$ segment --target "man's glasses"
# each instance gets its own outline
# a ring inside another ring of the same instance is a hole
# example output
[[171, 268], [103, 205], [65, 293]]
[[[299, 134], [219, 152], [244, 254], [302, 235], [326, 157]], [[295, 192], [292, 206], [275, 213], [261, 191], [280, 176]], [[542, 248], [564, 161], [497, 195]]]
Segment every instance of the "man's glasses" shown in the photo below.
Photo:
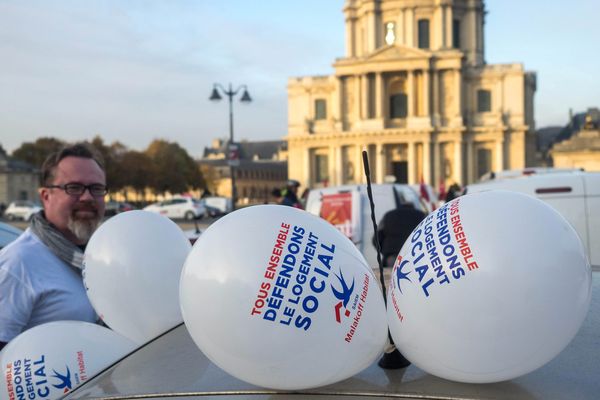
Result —
[[58, 188], [64, 190], [66, 194], [73, 196], [80, 196], [84, 194], [86, 190], [89, 190], [90, 194], [95, 197], [102, 197], [108, 193], [108, 189], [105, 185], [96, 183], [96, 184], [85, 185], [80, 183], [69, 183], [62, 185], [48, 185], [43, 187], [48, 188]]

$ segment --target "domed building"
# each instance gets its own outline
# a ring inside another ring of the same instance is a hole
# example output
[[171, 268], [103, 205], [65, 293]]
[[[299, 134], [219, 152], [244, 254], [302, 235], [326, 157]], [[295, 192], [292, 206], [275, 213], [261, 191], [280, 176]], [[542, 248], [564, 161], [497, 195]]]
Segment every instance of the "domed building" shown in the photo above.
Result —
[[288, 175], [309, 187], [365, 182], [361, 157], [363, 148], [368, 151], [372, 177], [375, 183], [393, 180], [400, 183], [418, 183], [422, 179], [433, 186], [471, 183], [489, 171], [523, 168], [534, 163], [535, 135], [533, 100], [536, 84], [536, 73], [526, 72], [522, 64], [486, 64], [484, 56], [484, 5], [482, 0], [347, 0], [343, 9], [346, 27], [345, 56], [334, 61], [334, 75], [297, 77], [288, 79]]

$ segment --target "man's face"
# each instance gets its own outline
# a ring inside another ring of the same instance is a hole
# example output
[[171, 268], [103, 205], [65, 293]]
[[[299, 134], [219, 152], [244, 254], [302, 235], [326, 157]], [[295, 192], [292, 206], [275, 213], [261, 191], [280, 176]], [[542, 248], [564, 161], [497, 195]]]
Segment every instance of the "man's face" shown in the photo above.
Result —
[[[68, 239], [77, 244], [86, 244], [104, 216], [105, 207], [104, 196], [94, 197], [87, 189], [79, 196], [70, 195], [60, 188], [40, 188], [40, 195], [44, 208], [46, 219], [56, 227]], [[84, 185], [97, 184], [106, 185], [105, 174], [97, 163], [91, 159], [70, 156], [61, 160], [54, 170], [54, 178], [50, 185], [63, 185], [71, 183], [79, 183]]]

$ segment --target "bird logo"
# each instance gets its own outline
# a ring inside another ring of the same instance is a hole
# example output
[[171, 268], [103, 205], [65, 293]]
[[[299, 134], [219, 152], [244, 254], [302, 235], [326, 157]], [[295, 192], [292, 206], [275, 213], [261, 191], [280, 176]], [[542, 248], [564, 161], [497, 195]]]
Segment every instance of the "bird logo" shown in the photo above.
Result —
[[58, 378], [61, 382], [58, 384], [53, 384], [54, 387], [58, 389], [64, 389], [64, 393], [68, 392], [72, 388], [71, 375], [70, 369], [66, 365], [66, 374], [61, 374], [57, 372], [57, 371], [53, 369], [54, 374], [52, 375], [54, 378]]
[[412, 282], [408, 276], [409, 275], [411, 271], [407, 272], [404, 272], [403, 269], [409, 262], [408, 260], [402, 260], [402, 256], [398, 256], [394, 270], [397, 285], [400, 292], [401, 294], [402, 292], [401, 285], [401, 281], [403, 280], [407, 280], [407, 281], [412, 283]]
[[335, 309], [336, 321], [341, 324], [341, 314], [340, 312], [342, 307], [346, 308], [345, 315], [347, 317], [351, 314], [347, 307], [354, 289], [354, 277], [352, 280], [351, 286], [349, 287], [343, 276], [343, 274], [340, 269], [340, 275], [335, 274], [339, 281], [341, 285], [341, 291], [336, 289], [332, 283], [331, 287], [333, 292], [335, 296], [340, 302], [336, 304]]

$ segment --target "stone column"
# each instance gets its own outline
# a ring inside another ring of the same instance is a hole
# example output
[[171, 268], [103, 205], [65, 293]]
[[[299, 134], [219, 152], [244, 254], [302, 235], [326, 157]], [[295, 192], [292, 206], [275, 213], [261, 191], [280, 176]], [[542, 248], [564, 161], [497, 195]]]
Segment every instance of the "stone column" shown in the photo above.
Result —
[[433, 87], [432, 112], [434, 119], [433, 125], [436, 126], [439, 124], [440, 116], [440, 87], [439, 70], [432, 70], [433, 77], [432, 82]]
[[466, 150], [467, 170], [467, 183], [473, 183], [475, 179], [474, 177], [475, 171], [474, 159], [474, 155], [473, 138], [469, 137], [466, 142], [467, 146]]
[[430, 48], [433, 50], [437, 50], [443, 47], [445, 27], [444, 26], [444, 15], [443, 13], [444, 7], [437, 5], [434, 7], [433, 18], [430, 25]]
[[496, 142], [495, 148], [496, 164], [495, 169], [498, 171], [502, 171], [504, 168], [504, 159], [503, 161], [504, 155], [504, 143], [503, 139], [498, 139]]
[[328, 185], [331, 186], [338, 185], [338, 169], [339, 171], [338, 164], [338, 160], [337, 155], [338, 157], [339, 148], [334, 146], [329, 146], [328, 157]]
[[415, 101], [414, 78], [414, 71], [408, 71], [407, 73], [408, 77], [407, 82], [407, 95], [408, 117], [411, 117], [415, 115]]
[[385, 154], [385, 147], [380, 143], [376, 143], [376, 174], [375, 183], [383, 183], [385, 174], [385, 165], [386, 161]]
[[367, 74], [360, 75], [361, 85], [360, 84], [361, 90], [360, 96], [361, 110], [361, 115], [359, 119], [364, 120], [368, 119], [369, 115], [368, 111], [369, 93], [369, 89], [368, 78]]
[[415, 155], [416, 148], [415, 143], [411, 141], [407, 143], [408, 151], [408, 184], [412, 184], [415, 183], [415, 177], [416, 171], [417, 169], [415, 164], [416, 162], [416, 153]]
[[335, 129], [339, 131], [343, 130], [342, 118], [343, 114], [342, 103], [342, 86], [341, 77], [334, 77], [334, 87], [335, 95], [332, 96], [331, 115], [335, 123]]
[[450, 48], [452, 48], [453, 40], [453, 16], [452, 7], [446, 6], [445, 7], [445, 47]]
[[430, 96], [430, 83], [429, 77], [430, 73], [429, 69], [424, 69], [422, 76], [422, 98], [423, 104], [424, 116], [431, 117]]
[[360, 80], [360, 75], [354, 75], [354, 97], [354, 112], [355, 120], [353, 124], [355, 126], [355, 122], [360, 120], [361, 118], [361, 92], [360, 87], [361, 89]]
[[463, 175], [462, 140], [460, 136], [454, 141], [454, 181], [462, 186], [463, 182]]
[[[362, 148], [360, 144], [355, 145], [354, 170], [355, 168], [354, 175], [354, 182], [359, 183], [366, 182], [362, 160]], [[365, 146], [364, 150], [367, 150], [367, 147]]]
[[401, 9], [399, 12], [398, 17], [396, 21], [396, 44], [399, 44], [406, 45], [405, 21], [405, 9]]
[[375, 76], [375, 117], [379, 119], [383, 117], [383, 103], [385, 96], [385, 92], [383, 84], [382, 73], [378, 72]]
[[431, 186], [437, 189], [442, 178], [442, 175], [440, 170], [441, 164], [440, 144], [437, 137], [433, 143], [434, 154], [433, 155], [433, 161], [434, 169], [433, 174], [434, 184]]
[[312, 187], [313, 183], [313, 177], [311, 174], [311, 149], [307, 146], [304, 151], [303, 157], [302, 174], [304, 178], [303, 186], [307, 188]]
[[355, 44], [355, 40], [356, 36], [355, 33], [356, 25], [355, 23], [356, 19], [350, 17], [346, 19], [346, 30], [345, 35], [346, 53], [347, 57], [356, 57]]
[[416, 44], [414, 40], [414, 8], [407, 8], [405, 14], [405, 29], [406, 39], [405, 44], [409, 47], [416, 47]]
[[453, 116], [458, 117], [462, 116], [462, 78], [460, 70], [456, 69], [458, 70], [454, 70], [454, 91], [455, 95], [454, 114]]
[[423, 175], [424, 181], [434, 187], [431, 180], [431, 159], [430, 155], [431, 151], [431, 143], [428, 138], [423, 141]]

